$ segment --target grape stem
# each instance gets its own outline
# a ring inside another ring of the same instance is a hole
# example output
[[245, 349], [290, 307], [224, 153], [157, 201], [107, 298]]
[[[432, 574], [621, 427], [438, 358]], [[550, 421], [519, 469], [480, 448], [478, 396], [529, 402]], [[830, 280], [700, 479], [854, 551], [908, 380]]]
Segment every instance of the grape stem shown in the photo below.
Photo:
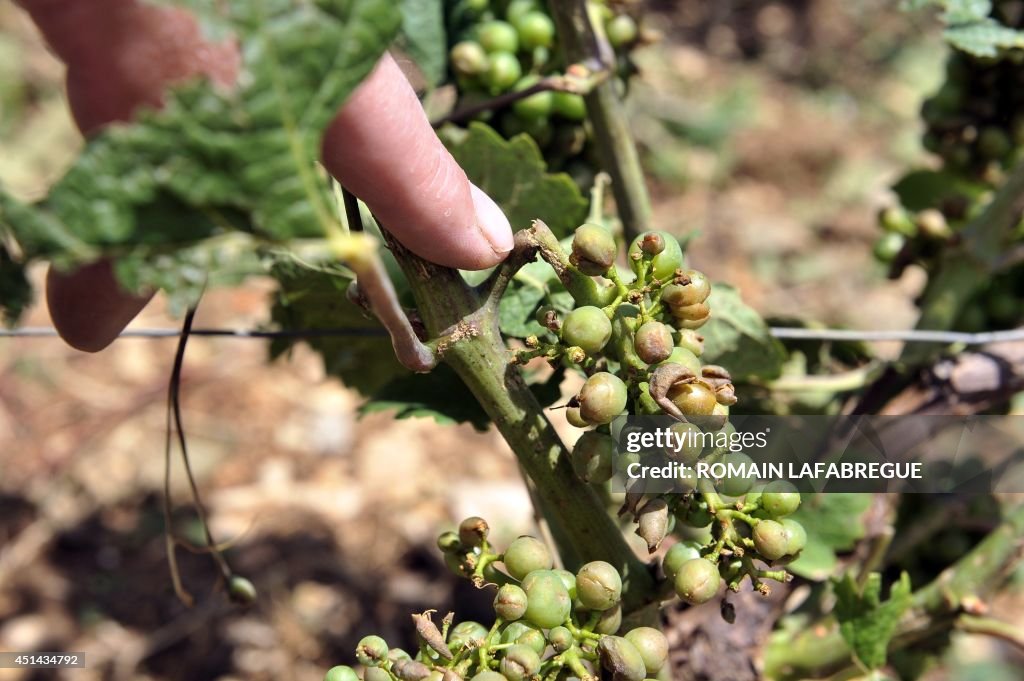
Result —
[[595, 60], [588, 61], [570, 65], [565, 74], [557, 74], [546, 76], [532, 85], [521, 90], [509, 92], [481, 102], [455, 110], [431, 122], [432, 127], [438, 128], [447, 123], [462, 123], [488, 111], [501, 110], [520, 100], [541, 92], [551, 91], [585, 95], [609, 78], [610, 70], [601, 63]]

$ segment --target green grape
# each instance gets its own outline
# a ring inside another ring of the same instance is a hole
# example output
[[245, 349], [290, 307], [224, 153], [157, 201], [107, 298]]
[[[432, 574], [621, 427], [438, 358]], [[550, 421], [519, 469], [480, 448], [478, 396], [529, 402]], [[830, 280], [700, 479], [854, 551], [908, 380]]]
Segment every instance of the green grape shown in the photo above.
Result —
[[690, 527], [701, 528], [707, 527], [712, 521], [712, 517], [710, 513], [704, 506], [692, 503], [690, 507], [676, 513], [678, 519], [686, 525]]
[[566, 412], [566, 420], [571, 425], [578, 428], [583, 428], [587, 427], [591, 424], [583, 418], [579, 407], [567, 407]]
[[897, 233], [912, 237], [917, 233], [917, 228], [911, 216], [904, 208], [897, 206], [891, 206], [882, 210], [879, 215], [879, 222], [883, 229], [889, 232]]
[[519, 61], [513, 53], [503, 51], [490, 54], [489, 66], [484, 79], [493, 95], [509, 90], [522, 77], [522, 68]]
[[587, 379], [579, 395], [580, 408], [582, 417], [593, 424], [602, 424], [609, 423], [625, 409], [628, 396], [627, 388], [624, 382], [615, 375], [605, 372], [598, 372]]
[[530, 573], [536, 570], [549, 570], [553, 564], [553, 559], [550, 551], [544, 543], [533, 537], [524, 535], [514, 540], [504, 553], [503, 561], [508, 572], [515, 579], [522, 580]]
[[459, 526], [458, 537], [461, 544], [468, 547], [480, 547], [487, 536], [489, 531], [489, 527], [485, 519], [476, 516], [473, 516], [462, 521]]
[[412, 659], [408, 652], [403, 649], [399, 648], [393, 648], [389, 651], [388, 658], [391, 662], [394, 662], [403, 659]]
[[1013, 148], [1013, 144], [1010, 138], [1005, 131], [998, 127], [994, 126], [986, 126], [979, 132], [977, 143], [978, 149], [982, 156], [990, 160], [999, 160], [1006, 156]]
[[603, 484], [613, 477], [613, 458], [615, 450], [615, 442], [609, 435], [595, 431], [588, 431], [583, 434], [573, 447], [571, 458], [574, 471], [581, 480], [593, 484]]
[[611, 673], [611, 677], [617, 681], [643, 681], [646, 677], [646, 669], [642, 655], [630, 641], [625, 638], [616, 636], [604, 636], [598, 644], [598, 651], [602, 667]]
[[785, 529], [787, 533], [787, 541], [785, 555], [790, 556], [795, 556], [806, 546], [807, 540], [807, 536], [806, 531], [802, 524], [795, 520], [790, 518], [784, 518], [779, 521]]
[[648, 364], [654, 364], [667, 360], [673, 352], [683, 350], [675, 347], [671, 329], [666, 325], [656, 321], [650, 321], [641, 325], [634, 335], [634, 348], [637, 355], [642, 361]]
[[454, 653], [468, 646], [476, 647], [482, 644], [486, 639], [489, 633], [488, 629], [478, 622], [472, 621], [464, 621], [456, 624], [449, 630], [447, 643], [450, 650]]
[[691, 465], [697, 461], [703, 451], [702, 431], [696, 424], [687, 422], [676, 422], [669, 427], [673, 438], [682, 437], [681, 445], [677, 451], [675, 444], [665, 450], [668, 457], [681, 463]]
[[569, 616], [572, 601], [564, 584], [559, 576], [551, 572], [547, 572], [538, 576], [525, 587], [528, 603], [524, 619], [540, 628], [547, 629], [564, 623]]
[[[753, 477], [738, 475], [728, 475], [722, 479], [718, 486], [718, 492], [730, 497], [738, 497], [747, 493], [753, 485], [754, 481]], [[720, 457], [720, 462], [737, 468], [737, 473], [740, 466], [744, 470], [751, 471], [752, 459], [745, 454], [738, 452], [728, 452]]]
[[878, 260], [884, 263], [890, 262], [896, 258], [905, 246], [907, 240], [905, 236], [901, 234], [893, 232], [886, 232], [876, 240], [873, 249], [873, 254]]
[[540, 632], [535, 626], [521, 620], [516, 621], [508, 624], [501, 630], [501, 636], [500, 640], [502, 644], [515, 644], [525, 634], [532, 632]]
[[539, 3], [535, 0], [511, 0], [506, 8], [505, 17], [509, 22], [514, 24], [517, 19], [525, 14], [539, 9]]
[[575, 575], [567, 570], [563, 569], [554, 569], [551, 572], [557, 575], [562, 581], [572, 601], [577, 598], [577, 587]]
[[558, 653], [564, 652], [573, 646], [575, 642], [573, 635], [566, 627], [558, 626], [551, 629], [548, 634], [548, 639], [554, 650]]
[[721, 581], [717, 566], [703, 558], [695, 558], [681, 564], [677, 572], [674, 583], [676, 594], [683, 600], [693, 605], [697, 605], [708, 601], [716, 595]]
[[526, 681], [539, 671], [541, 663], [539, 655], [533, 648], [525, 645], [515, 645], [505, 650], [498, 670], [510, 681]]
[[622, 621], [622, 608], [620, 603], [602, 613], [597, 623], [594, 627], [594, 632], [603, 635], [613, 635], [620, 629]]
[[246, 605], [253, 603], [257, 597], [257, 590], [251, 581], [246, 578], [239, 575], [232, 575], [228, 581], [228, 592], [230, 600], [235, 603]]
[[698, 357], [690, 350], [685, 347], [675, 347], [666, 359], [659, 364], [671, 363], [685, 366], [693, 372], [695, 376], [701, 376], [702, 365]]
[[479, 672], [470, 679], [470, 681], [509, 681], [505, 676], [498, 672], [490, 670], [484, 670]]
[[687, 561], [701, 557], [701, 546], [697, 541], [691, 540], [685, 540], [672, 545], [665, 554], [663, 558], [662, 565], [667, 580], [674, 580], [677, 573], [681, 565]]
[[690, 269], [684, 272], [681, 283], [675, 283], [665, 286], [662, 292], [662, 301], [674, 309], [690, 306], [706, 301], [711, 292], [711, 286], [706, 276], [702, 272]]
[[[675, 276], [675, 271], [683, 266], [682, 250], [676, 238], [667, 232], [658, 232], [663, 238], [665, 242], [665, 249], [651, 260], [654, 277], [661, 281], [666, 281]], [[641, 247], [646, 233], [637, 236], [630, 245], [628, 252], [630, 266], [635, 273], [639, 274], [641, 261], [638, 257], [643, 255]]]
[[582, 121], [586, 119], [586, 106], [584, 98], [580, 95], [573, 93], [556, 91], [552, 93], [553, 97], [553, 111], [555, 115], [570, 121]]
[[365, 666], [377, 666], [387, 661], [389, 651], [389, 647], [384, 639], [378, 636], [367, 636], [360, 640], [357, 646], [355, 655], [358, 662]]
[[489, 66], [489, 60], [486, 51], [477, 41], [462, 41], [453, 46], [449, 54], [453, 70], [458, 74], [471, 77], [485, 73]]
[[499, 588], [494, 600], [493, 605], [495, 611], [498, 616], [505, 620], [510, 621], [518, 620], [525, 614], [527, 606], [527, 596], [524, 590], [519, 586], [512, 584], [505, 584]]
[[605, 275], [613, 265], [618, 250], [612, 233], [602, 226], [591, 223], [586, 223], [575, 229], [570, 257], [570, 262], [588, 276]]
[[480, 25], [477, 29], [477, 37], [480, 44], [487, 53], [508, 53], [513, 54], [519, 50], [519, 39], [515, 28], [508, 22], [497, 20], [491, 20]]
[[392, 681], [392, 678], [389, 672], [383, 667], [367, 667], [364, 671], [363, 681]]
[[622, 593], [622, 581], [619, 572], [610, 564], [604, 561], [594, 561], [584, 565], [578, 572], [576, 578], [578, 598], [585, 609], [603, 611], [609, 609], [620, 601]]
[[[551, 114], [553, 107], [552, 91], [541, 91], [518, 100], [512, 104], [512, 110], [518, 116], [525, 119], [546, 119]], [[533, 86], [539, 81], [539, 77], [535, 75], [527, 75], [519, 80], [514, 87], [514, 91], [521, 91]]]
[[541, 11], [531, 11], [522, 14], [515, 19], [513, 23], [518, 33], [518, 39], [521, 47], [526, 50], [533, 50], [537, 48], [548, 48], [553, 45], [555, 36], [555, 26], [551, 18]]
[[710, 316], [710, 307], [705, 303], [697, 303], [697, 304], [671, 309], [670, 312], [677, 327], [683, 329], [694, 329], [699, 328], [704, 325]]
[[640, 654], [643, 660], [647, 675], [654, 676], [661, 670], [668, 660], [669, 647], [665, 635], [657, 629], [650, 627], [639, 627], [626, 633], [623, 637], [632, 644]]
[[694, 330], [690, 329], [680, 329], [678, 332], [677, 346], [688, 350], [698, 358], [703, 354], [704, 348], [704, 337]]
[[776, 518], [788, 515], [796, 511], [801, 504], [801, 495], [791, 483], [779, 480], [771, 482], [762, 490], [761, 503], [762, 508], [770, 515]]
[[353, 668], [341, 665], [330, 668], [324, 677], [324, 681], [361, 681]]
[[605, 28], [609, 41], [613, 47], [619, 48], [627, 46], [635, 41], [638, 35], [638, 28], [634, 19], [628, 15], [621, 14], [614, 17], [606, 24]]
[[707, 384], [702, 381], [687, 383], [677, 383], [668, 390], [668, 397], [684, 415], [712, 415], [717, 402], [714, 390]]
[[584, 352], [591, 356], [598, 353], [606, 346], [612, 335], [612, 323], [602, 309], [594, 306], [584, 306], [575, 309], [566, 316], [561, 329], [561, 339], [565, 345], [581, 347]]
[[437, 544], [438, 548], [445, 554], [455, 553], [459, 551], [461, 547], [458, 535], [454, 532], [449, 531], [443, 533], [438, 537]]
[[777, 560], [787, 554], [788, 533], [782, 524], [773, 520], [764, 519], [755, 525], [752, 532], [752, 538], [757, 552], [764, 558], [770, 561]]

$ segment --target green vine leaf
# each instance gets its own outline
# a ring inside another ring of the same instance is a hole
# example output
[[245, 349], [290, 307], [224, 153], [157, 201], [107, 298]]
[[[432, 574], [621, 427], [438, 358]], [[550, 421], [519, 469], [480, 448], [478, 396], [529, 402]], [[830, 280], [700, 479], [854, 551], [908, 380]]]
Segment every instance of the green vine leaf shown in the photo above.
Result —
[[909, 576], [905, 571], [898, 581], [892, 585], [889, 598], [885, 603], [880, 601], [882, 582], [880, 573], [871, 573], [862, 588], [858, 588], [853, 576], [849, 573], [835, 583], [836, 602], [835, 615], [840, 624], [840, 632], [853, 652], [863, 665], [870, 669], [881, 668], [886, 662], [888, 645], [902, 616], [910, 606], [912, 591]]
[[447, 39], [444, 21], [444, 4], [442, 0], [404, 0], [401, 7], [402, 19], [401, 33], [398, 40], [398, 46], [414, 60], [428, 82], [432, 85], [436, 85], [444, 79], [447, 69]]
[[872, 499], [871, 494], [843, 493], [823, 493], [814, 495], [805, 495], [801, 507], [791, 517], [804, 525], [809, 540], [800, 555], [788, 568], [793, 573], [811, 580], [819, 581], [827, 579], [834, 574], [838, 566], [837, 552], [848, 551], [865, 535], [864, 515], [870, 507]]
[[[118, 268], [128, 286], [159, 281], [169, 286], [191, 285], [192, 275], [175, 276], [169, 271], [145, 273], [145, 263], [161, 256], [163, 265], [175, 267], [166, 255], [239, 229], [266, 241], [322, 236], [338, 224], [336, 204], [318, 160], [321, 132], [338, 108], [373, 67], [397, 33], [402, 15], [389, 0], [323, 0], [301, 3], [284, 0], [253, 0], [218, 4], [224, 12], [204, 12], [204, 24], [229, 27], [238, 39], [243, 65], [236, 88], [226, 91], [205, 80], [192, 81], [168, 94], [163, 109], [140, 111], [132, 124], [112, 125], [90, 142], [75, 163], [42, 202], [30, 206], [0, 193], [0, 218], [28, 258], [48, 258], [66, 266], [104, 256], [128, 259], [132, 265]], [[202, 259], [183, 258], [180, 269], [203, 266]], [[218, 266], [216, 259], [206, 261], [205, 266]]]
[[990, 18], [968, 23], [960, 23], [949, 26], [943, 33], [945, 39], [958, 49], [978, 57], [994, 57], [998, 55], [999, 49], [1024, 48], [1024, 32], [1005, 26]]
[[752, 309], [744, 303], [737, 289], [728, 285], [715, 283], [707, 302], [712, 310], [711, 318], [699, 331], [705, 338], [705, 350], [702, 358], [708, 363], [718, 364], [727, 367], [734, 378], [740, 380], [752, 378], [769, 379], [778, 377], [781, 373], [785, 357], [785, 351], [781, 343], [772, 337], [764, 320]]
[[374, 397], [360, 408], [360, 413], [364, 414], [392, 410], [396, 419], [430, 417], [440, 424], [470, 423], [479, 432], [487, 429], [490, 419], [479, 404], [471, 398], [464, 399], [457, 397], [469, 395], [468, 390], [455, 372], [447, 365], [442, 363], [427, 375], [407, 373], [392, 380], [375, 393]]
[[466, 134], [455, 134], [448, 130], [442, 136], [454, 157], [465, 170], [469, 178], [499, 204], [509, 219], [514, 231], [528, 227], [534, 219], [542, 218], [559, 238], [567, 236], [585, 220], [588, 203], [570, 176], [564, 173], [549, 174], [540, 151], [529, 135], [521, 134], [506, 141], [490, 127], [482, 123], [473, 123]]

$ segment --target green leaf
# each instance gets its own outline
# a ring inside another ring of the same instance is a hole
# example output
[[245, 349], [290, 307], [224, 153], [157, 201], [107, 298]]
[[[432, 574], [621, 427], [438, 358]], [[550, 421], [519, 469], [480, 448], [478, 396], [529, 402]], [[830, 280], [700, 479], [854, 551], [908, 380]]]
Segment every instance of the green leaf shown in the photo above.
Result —
[[394, 379], [375, 393], [374, 397], [359, 408], [362, 414], [394, 410], [396, 418], [430, 417], [440, 424], [471, 423], [476, 430], [484, 431], [491, 421], [478, 402], [470, 397], [468, 390], [454, 371], [447, 364], [441, 364], [428, 374], [407, 374]]
[[983, 20], [966, 23], [959, 23], [949, 26], [943, 33], [945, 39], [958, 49], [978, 57], [997, 57], [999, 49], [1024, 48], [1024, 32], [1002, 25], [990, 17]]
[[912, 171], [903, 176], [892, 188], [899, 198], [902, 205], [910, 211], [919, 211], [940, 206], [944, 201], [960, 196], [976, 198], [986, 191], [984, 187], [965, 180], [960, 176], [946, 171], [921, 169]]
[[903, 572], [899, 581], [892, 585], [889, 599], [883, 603], [880, 599], [882, 582], [880, 573], [870, 573], [862, 589], [858, 589], [856, 582], [850, 573], [835, 582], [836, 603], [835, 614], [840, 624], [840, 633], [860, 662], [869, 669], [877, 669], [886, 664], [887, 648], [899, 621], [911, 604], [911, 586], [908, 574]]
[[444, 9], [442, 0], [403, 0], [401, 8], [402, 18], [402, 26], [398, 44], [416, 63], [429, 83], [434, 86], [443, 80], [447, 69], [447, 40], [444, 22]]
[[526, 134], [518, 135], [507, 141], [491, 128], [482, 123], [473, 123], [465, 135], [443, 135], [448, 148], [472, 181], [498, 203], [509, 219], [514, 231], [528, 227], [534, 219], [542, 219], [558, 237], [567, 236], [585, 220], [588, 203], [569, 175], [563, 173], [549, 174], [540, 151], [535, 142]]
[[2, 313], [4, 323], [8, 326], [13, 326], [19, 319], [27, 307], [32, 303], [33, 297], [32, 287], [26, 275], [23, 263], [15, 259], [0, 239], [0, 313]]
[[[336, 204], [318, 160], [321, 132], [351, 92], [372, 69], [398, 31], [402, 16], [390, 0], [326, 0], [298, 3], [287, 0], [242, 0], [217, 4], [217, 11], [203, 12], [204, 24], [229, 27], [238, 39], [243, 68], [236, 87], [228, 92], [204, 80], [193, 81], [168, 94], [162, 110], [139, 111], [134, 123], [111, 126], [94, 138], [42, 203], [30, 207], [0, 195], [0, 216], [29, 258], [48, 257], [68, 265], [106, 255], [128, 258], [133, 265], [117, 269], [121, 273], [135, 272], [139, 280], [160, 280], [190, 286], [191, 275], [176, 277], [169, 271], [145, 275], [143, 261], [236, 230], [251, 231], [265, 241], [324, 235], [338, 224]], [[194, 267], [187, 257], [179, 267]]]
[[[348, 335], [310, 336], [303, 340], [323, 357], [326, 372], [368, 398], [396, 378], [411, 373], [397, 361], [386, 332], [376, 319], [369, 317], [345, 296], [351, 280], [339, 272], [330, 269], [312, 270], [290, 263], [279, 263], [272, 272], [280, 285], [270, 314], [276, 325], [285, 330], [344, 329]], [[271, 357], [277, 357], [287, 350], [298, 340], [278, 337], [271, 344]]]
[[990, 0], [944, 0], [943, 5], [945, 9], [943, 20], [948, 24], [953, 24], [983, 20], [990, 16], [992, 9], [992, 4]]
[[872, 504], [872, 494], [844, 493], [823, 493], [814, 495], [803, 495], [803, 504], [792, 517], [803, 525], [808, 535], [807, 545], [798, 558], [788, 566], [789, 571], [811, 580], [821, 581], [833, 575], [838, 565], [837, 552], [848, 551], [865, 535], [864, 515]]
[[711, 309], [711, 318], [699, 331], [705, 338], [705, 350], [702, 358], [708, 363], [718, 364], [728, 368], [733, 377], [739, 380], [752, 378], [771, 379], [780, 375], [785, 357], [783, 346], [771, 336], [768, 327], [760, 316], [743, 302], [737, 289], [727, 285], [715, 283], [707, 302]]

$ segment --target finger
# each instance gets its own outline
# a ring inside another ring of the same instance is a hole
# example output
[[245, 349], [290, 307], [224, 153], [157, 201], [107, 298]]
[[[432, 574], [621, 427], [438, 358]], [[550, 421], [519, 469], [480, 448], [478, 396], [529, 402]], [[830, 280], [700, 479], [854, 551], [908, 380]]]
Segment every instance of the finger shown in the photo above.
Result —
[[[114, 121], [128, 121], [140, 106], [160, 107], [166, 85], [202, 73], [223, 86], [233, 83], [240, 61], [235, 47], [229, 43], [211, 44], [205, 41], [193, 16], [179, 9], [152, 5], [131, 0], [21, 0], [56, 54], [68, 64], [67, 83], [69, 105], [80, 130], [87, 135]], [[106, 348], [153, 296], [134, 296], [121, 288], [108, 261], [102, 261], [68, 274], [51, 269], [47, 277], [47, 303], [54, 326], [65, 341], [76, 349], [93, 352]]]
[[363, 200], [387, 229], [405, 246], [422, 257], [439, 264], [465, 269], [482, 269], [499, 263], [513, 247], [512, 231], [508, 221], [498, 206], [482, 191], [470, 183], [465, 173], [437, 137], [410, 85], [393, 59], [385, 54], [370, 76], [361, 84], [325, 131], [322, 147], [323, 161], [328, 170], [348, 189]]
[[51, 267], [47, 273], [46, 292], [47, 303], [54, 325], [63, 339], [71, 346], [81, 351], [96, 352], [107, 347], [145, 306], [153, 296], [137, 296], [124, 291], [118, 282], [109, 261], [104, 260], [80, 268], [70, 273], [62, 273]]

